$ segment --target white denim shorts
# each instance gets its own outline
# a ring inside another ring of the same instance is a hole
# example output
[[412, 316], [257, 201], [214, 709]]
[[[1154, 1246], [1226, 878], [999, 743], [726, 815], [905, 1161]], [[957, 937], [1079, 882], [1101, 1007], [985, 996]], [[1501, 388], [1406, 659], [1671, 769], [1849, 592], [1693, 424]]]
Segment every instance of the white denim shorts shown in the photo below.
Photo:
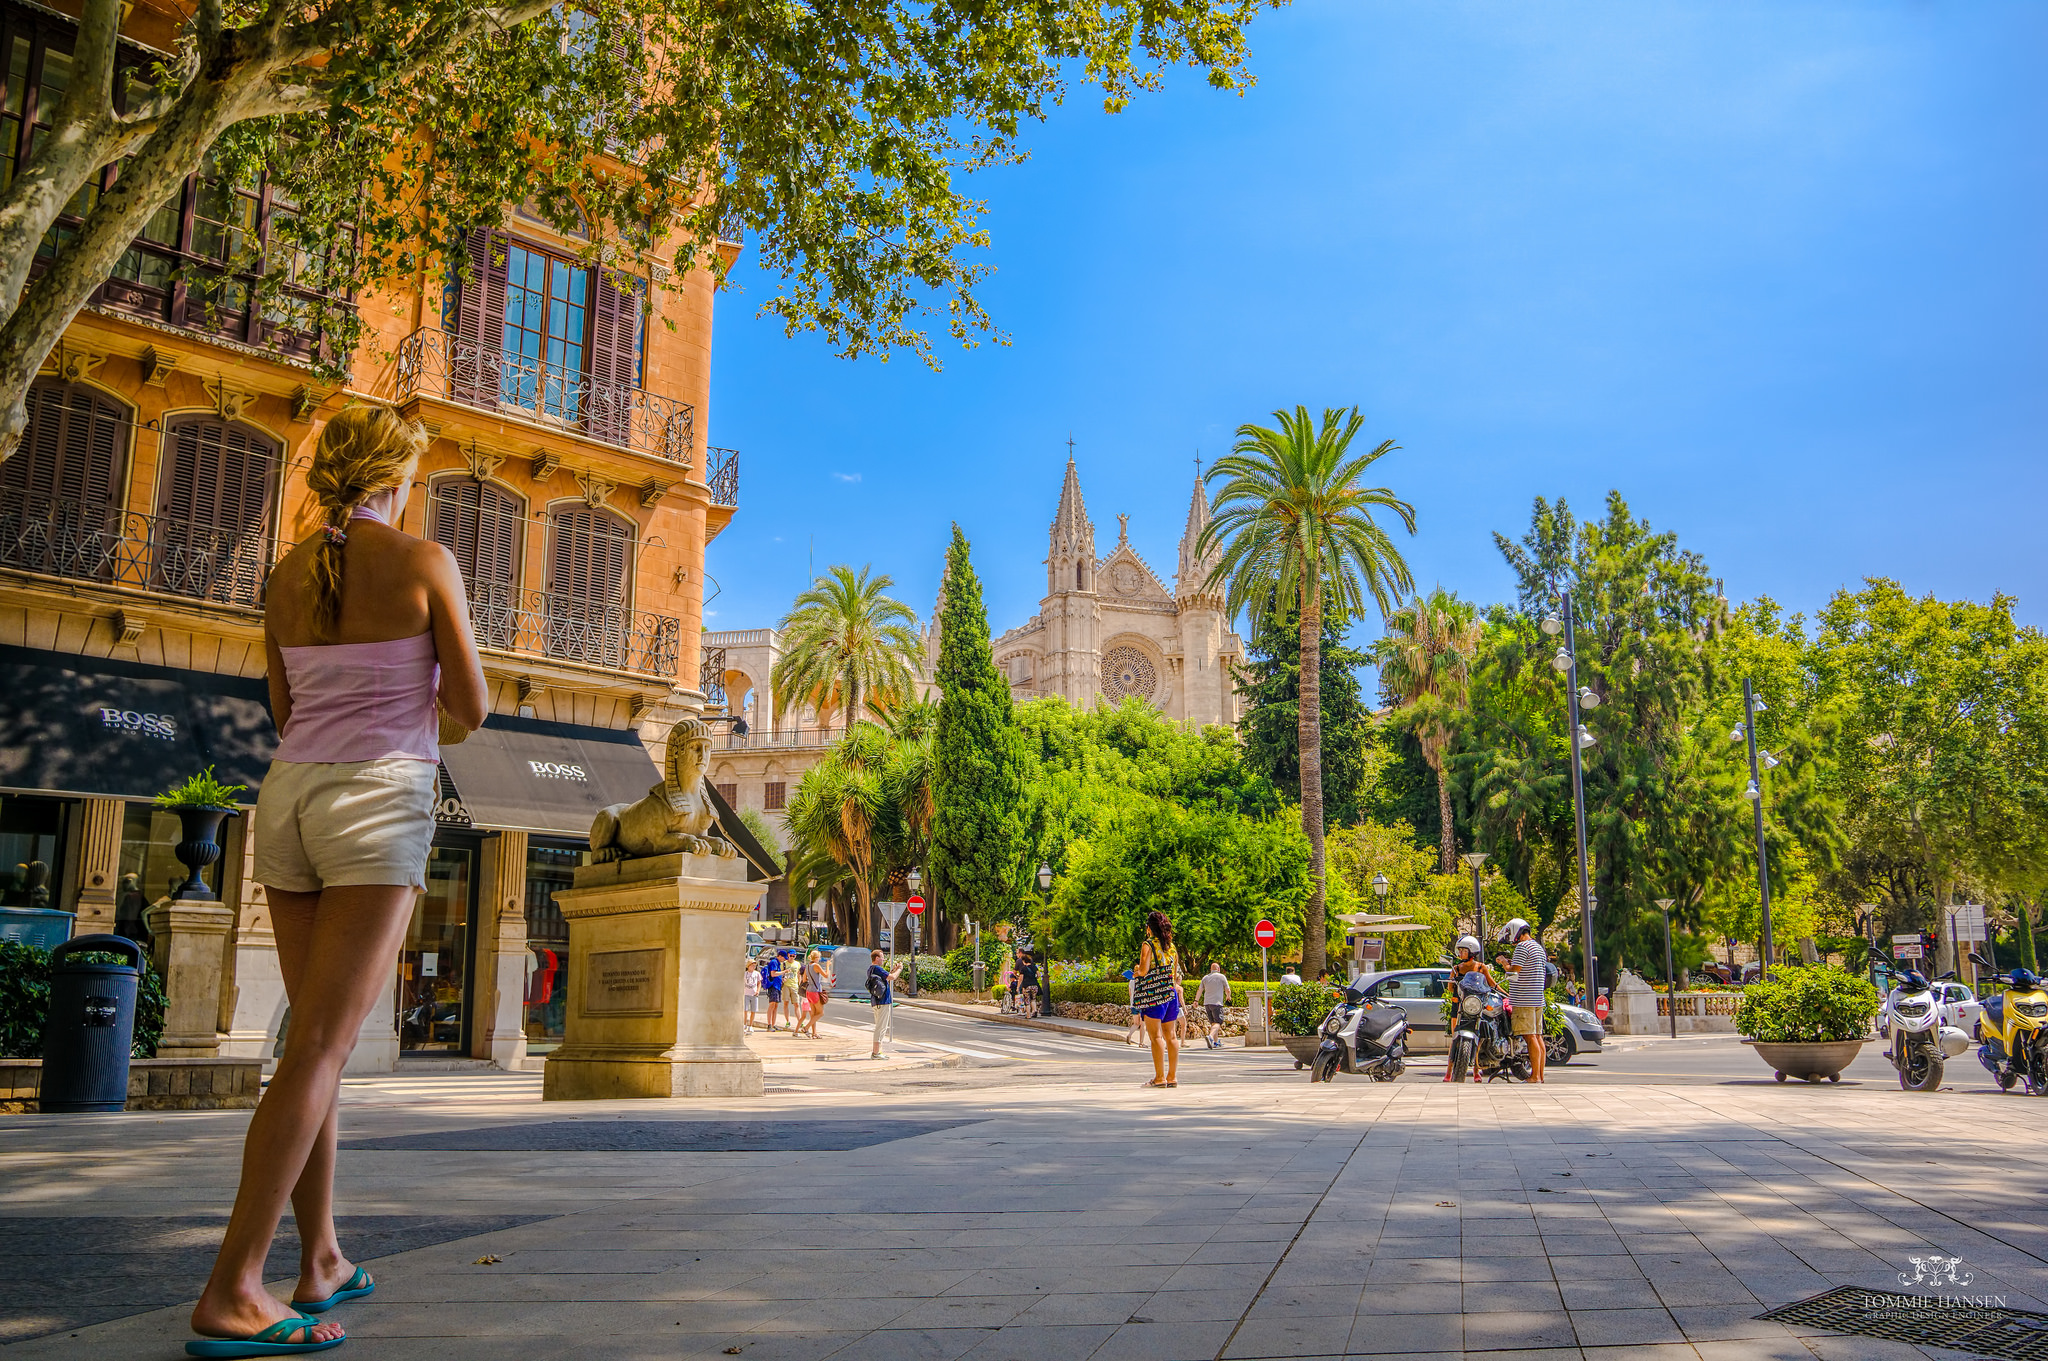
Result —
[[406, 757], [370, 761], [335, 763], [272, 761], [260, 790], [256, 820], [255, 879], [265, 886], [290, 892], [316, 892], [325, 887], [385, 885], [423, 889], [425, 868], [435, 830], [433, 810], [439, 790], [436, 764]]

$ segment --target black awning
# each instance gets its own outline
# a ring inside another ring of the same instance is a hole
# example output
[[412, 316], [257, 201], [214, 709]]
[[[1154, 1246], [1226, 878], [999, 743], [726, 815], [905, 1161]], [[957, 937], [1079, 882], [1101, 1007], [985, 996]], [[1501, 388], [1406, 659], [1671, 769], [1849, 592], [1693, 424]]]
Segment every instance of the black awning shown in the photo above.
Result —
[[759, 840], [730, 804], [718, 792], [716, 787], [707, 778], [703, 783], [717, 816], [721, 836], [735, 846], [749, 863], [749, 881], [771, 881], [779, 877], [781, 872], [777, 859]]
[[441, 748], [442, 759], [473, 825], [481, 829], [523, 831], [587, 838], [594, 814], [608, 805], [638, 801], [662, 776], [635, 732], [493, 715], [463, 743]]
[[0, 645], [0, 788], [146, 800], [211, 764], [222, 782], [248, 786], [240, 800], [252, 804], [276, 743], [264, 680]]

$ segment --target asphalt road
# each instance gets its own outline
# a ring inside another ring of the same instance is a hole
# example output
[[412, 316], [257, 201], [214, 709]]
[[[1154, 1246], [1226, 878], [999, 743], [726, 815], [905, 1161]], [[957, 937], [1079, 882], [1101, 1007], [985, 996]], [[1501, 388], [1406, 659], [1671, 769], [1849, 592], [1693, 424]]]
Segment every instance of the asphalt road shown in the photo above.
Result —
[[[962, 1066], [941, 1077], [926, 1069], [897, 1075], [894, 1080], [925, 1085], [1043, 1083], [1051, 1073], [1064, 1071], [1090, 1082], [1126, 1077], [1135, 1083], [1150, 1079], [1149, 1049], [900, 1005], [893, 1026], [900, 1051], [959, 1055]], [[1672, 1085], [1735, 1086], [1776, 1085], [1775, 1077], [1750, 1048], [1732, 1034], [1678, 1037], [1614, 1037], [1603, 1053], [1579, 1055], [1569, 1066], [1548, 1069], [1549, 1082], [1567, 1085]], [[1308, 1081], [1282, 1050], [1207, 1049], [1198, 1041], [1181, 1053], [1181, 1080], [1191, 1086], [1214, 1080], [1295, 1083]], [[1943, 1092], [2023, 1101], [2018, 1094], [2001, 1094], [1970, 1050], [1948, 1064]], [[1875, 1043], [1865, 1048], [1836, 1086], [1897, 1089], [1897, 1076]], [[1403, 1082], [1442, 1080], [1442, 1056], [1425, 1055], [1412, 1060]], [[877, 1085], [871, 1073], [861, 1085]], [[1366, 1080], [1340, 1077], [1340, 1083]]]

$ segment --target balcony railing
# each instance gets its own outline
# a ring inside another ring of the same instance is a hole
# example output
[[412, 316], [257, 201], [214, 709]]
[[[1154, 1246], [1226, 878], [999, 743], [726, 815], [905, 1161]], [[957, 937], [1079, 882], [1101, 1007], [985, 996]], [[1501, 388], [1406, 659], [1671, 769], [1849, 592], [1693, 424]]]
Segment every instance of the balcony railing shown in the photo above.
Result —
[[813, 748], [830, 746], [846, 736], [846, 727], [794, 727], [769, 731], [754, 729], [744, 734], [728, 732], [725, 745], [730, 749]]
[[714, 447], [707, 447], [706, 483], [713, 505], [736, 508], [738, 501], [739, 475], [739, 454], [737, 450]]
[[259, 531], [228, 529], [182, 519], [128, 512], [112, 506], [37, 495], [18, 488], [0, 488], [0, 567], [96, 583], [132, 587], [221, 604], [254, 606], [260, 603], [264, 581], [277, 556], [277, 540]]
[[681, 621], [677, 617], [597, 603], [546, 591], [525, 591], [484, 583], [472, 588], [469, 601], [473, 627], [480, 647], [506, 651], [535, 653], [557, 660], [674, 679], [679, 672]]
[[402, 402], [424, 393], [547, 427], [571, 431], [598, 441], [651, 454], [688, 467], [694, 451], [694, 409], [690, 404], [652, 394], [637, 386], [597, 383], [585, 374], [552, 366], [538, 359], [471, 342], [437, 330], [423, 329], [404, 338], [398, 354], [397, 399]]
[[726, 653], [724, 648], [702, 647], [700, 651], [699, 691], [708, 703], [723, 706], [727, 700], [724, 678], [726, 667]]

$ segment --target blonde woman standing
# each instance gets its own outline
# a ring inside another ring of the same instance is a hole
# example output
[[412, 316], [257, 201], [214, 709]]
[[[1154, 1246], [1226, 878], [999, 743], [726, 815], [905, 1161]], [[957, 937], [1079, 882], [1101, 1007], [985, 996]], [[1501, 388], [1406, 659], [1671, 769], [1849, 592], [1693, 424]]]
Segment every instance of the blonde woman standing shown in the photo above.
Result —
[[[239, 1189], [212, 1274], [191, 1316], [193, 1356], [248, 1356], [325, 1350], [346, 1340], [338, 1324], [314, 1317], [376, 1288], [340, 1251], [332, 1219], [339, 1077], [363, 1023], [389, 980], [424, 877], [434, 826], [439, 733], [457, 740], [482, 724], [489, 705], [459, 569], [447, 549], [398, 530], [427, 436], [387, 408], [356, 403], [326, 423], [307, 474], [308, 489], [326, 514], [321, 528], [280, 561], [267, 582], [264, 628], [271, 705], [281, 738], [258, 799], [255, 877], [265, 887], [293, 1022], [275, 1072], [248, 1126]], [[302, 1244], [301, 1273], [289, 1308], [264, 1289], [264, 1262], [288, 1199]]]
[[798, 1028], [797, 1034], [806, 1033], [806, 1027], [811, 1038], [821, 1039], [817, 1028], [833, 979], [832, 973], [821, 961], [821, 951], [812, 948], [808, 953], [803, 969], [803, 984], [807, 1013]]

